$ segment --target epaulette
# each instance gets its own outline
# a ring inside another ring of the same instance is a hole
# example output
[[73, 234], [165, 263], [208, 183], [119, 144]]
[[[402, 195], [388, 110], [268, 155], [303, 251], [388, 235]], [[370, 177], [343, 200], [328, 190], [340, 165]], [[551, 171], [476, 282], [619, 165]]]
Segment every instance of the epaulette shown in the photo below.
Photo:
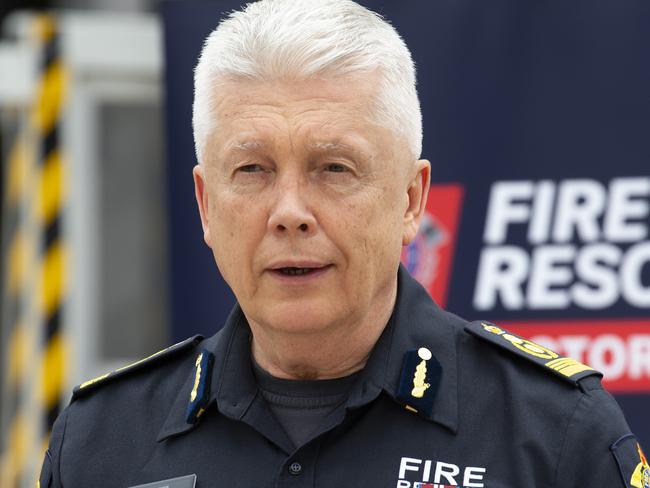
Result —
[[602, 373], [569, 357], [564, 357], [553, 351], [543, 346], [509, 332], [489, 322], [483, 321], [476, 321], [466, 325], [465, 330], [475, 336], [509, 351], [536, 364], [577, 386], [581, 379], [595, 375], [602, 377]]
[[403, 365], [397, 390], [396, 399], [408, 410], [430, 418], [433, 408], [442, 373], [442, 367], [429, 349], [425, 347], [406, 351], [403, 358]]
[[196, 335], [183, 341], [161, 350], [147, 357], [128, 365], [122, 367], [114, 371], [107, 373], [83, 383], [74, 388], [71, 402], [90, 391], [94, 390], [100, 386], [108, 383], [116, 379], [159, 363], [164, 360], [173, 357], [186, 350], [200, 343], [204, 338], [200, 335]]

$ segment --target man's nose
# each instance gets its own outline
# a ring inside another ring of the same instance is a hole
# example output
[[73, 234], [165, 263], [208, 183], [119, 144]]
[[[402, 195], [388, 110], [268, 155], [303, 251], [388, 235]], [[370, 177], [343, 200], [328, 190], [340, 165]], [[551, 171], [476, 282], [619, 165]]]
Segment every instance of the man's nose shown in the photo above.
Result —
[[307, 203], [307, 197], [304, 186], [295, 183], [285, 185], [281, 185], [277, 190], [277, 199], [271, 211], [268, 223], [270, 232], [282, 235], [296, 235], [308, 236], [314, 233], [316, 229], [316, 220]]

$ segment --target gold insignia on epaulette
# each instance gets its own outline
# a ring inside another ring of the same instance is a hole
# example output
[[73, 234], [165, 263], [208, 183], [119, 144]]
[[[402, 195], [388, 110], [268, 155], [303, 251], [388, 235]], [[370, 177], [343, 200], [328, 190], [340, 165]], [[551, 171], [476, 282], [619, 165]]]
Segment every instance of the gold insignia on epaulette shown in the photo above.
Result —
[[81, 395], [93, 390], [98, 387], [113, 380], [124, 376], [152, 365], [157, 364], [165, 358], [171, 357], [196, 345], [204, 339], [201, 335], [196, 335], [185, 340], [168, 347], [160, 350], [146, 357], [121, 367], [113, 371], [106, 373], [84, 382], [74, 388], [73, 392], [72, 401], [78, 399]]
[[426, 362], [431, 359], [432, 353], [426, 348], [423, 347], [418, 350], [418, 355], [422, 361], [417, 365], [413, 381], [413, 388], [411, 392], [411, 395], [416, 398], [421, 398], [424, 396], [424, 392], [430, 387], [430, 383], [425, 383], [426, 375], [427, 371]]
[[97, 377], [87, 381], [83, 383], [79, 386], [79, 389], [82, 389], [100, 381], [108, 377], [111, 373], [109, 372]]
[[203, 356], [202, 352], [197, 358], [195, 363], [196, 371], [194, 384], [190, 396], [190, 402], [194, 402], [197, 396], [198, 389], [201, 377], [201, 363]]
[[544, 365], [558, 372], [567, 377], [571, 377], [579, 373], [589, 370], [593, 370], [593, 368], [583, 364], [574, 359], [562, 357], [548, 362]]
[[195, 363], [196, 370], [192, 389], [189, 396], [190, 396], [186, 412], [186, 422], [194, 425], [204, 413], [210, 403], [210, 397], [212, 369], [214, 362], [214, 356], [210, 351], [203, 349], [196, 358]]
[[442, 373], [442, 367], [428, 347], [420, 347], [405, 351], [402, 362], [402, 367], [394, 398], [409, 411], [424, 417], [430, 417], [433, 406], [433, 401], [436, 395]]
[[161, 354], [166, 352], [171, 347], [168, 347], [154, 353], [149, 356], [148, 356], [137, 361], [127, 365], [119, 368], [115, 371], [116, 373], [131, 368], [147, 361]]
[[165, 352], [171, 348], [164, 348], [164, 349], [132, 363], [121, 367], [111, 372], [102, 375], [87, 381], [83, 383], [79, 386], [79, 389], [83, 389], [91, 385], [103, 380], [112, 375], [123, 371], [138, 365], [155, 357]]
[[581, 380], [589, 376], [602, 376], [602, 374], [592, 368], [573, 359], [565, 357], [546, 347], [520, 336], [516, 335], [488, 322], [476, 321], [469, 324], [464, 328], [467, 332], [532, 362], [577, 386]]
[[505, 332], [504, 330], [500, 328], [490, 324], [482, 323], [483, 328], [487, 331], [499, 335], [503, 334]]
[[489, 324], [482, 323], [483, 328], [487, 331], [493, 333], [510, 342], [513, 346], [526, 353], [542, 359], [556, 359], [560, 355], [551, 350], [533, 342], [506, 332], [499, 328]]

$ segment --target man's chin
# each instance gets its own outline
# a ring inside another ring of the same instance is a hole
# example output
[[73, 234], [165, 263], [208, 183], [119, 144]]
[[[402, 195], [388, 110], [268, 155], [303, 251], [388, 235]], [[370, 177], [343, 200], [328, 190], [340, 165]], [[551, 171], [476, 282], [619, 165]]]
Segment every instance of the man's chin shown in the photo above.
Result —
[[315, 303], [285, 303], [267, 308], [263, 313], [264, 317], [259, 325], [278, 332], [304, 334], [323, 332], [340, 324], [343, 318], [343, 314], [336, 313], [331, 304]]

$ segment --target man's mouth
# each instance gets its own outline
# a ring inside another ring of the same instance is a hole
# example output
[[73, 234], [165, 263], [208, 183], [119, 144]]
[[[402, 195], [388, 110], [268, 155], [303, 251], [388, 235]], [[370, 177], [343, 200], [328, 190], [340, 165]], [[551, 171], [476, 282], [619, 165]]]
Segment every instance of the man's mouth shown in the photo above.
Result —
[[292, 276], [308, 274], [318, 269], [323, 269], [321, 268], [307, 268], [287, 267], [283, 267], [285, 268], [280, 268], [279, 270], [283, 275]]
[[[305, 263], [302, 265], [297, 265], [303, 263], [295, 263], [297, 266], [287, 266], [281, 265], [272, 267], [271, 271], [278, 276], [287, 277], [300, 277], [317, 276], [328, 270], [332, 265], [325, 265], [318, 263]], [[286, 263], [289, 264], [295, 264], [293, 263]]]

